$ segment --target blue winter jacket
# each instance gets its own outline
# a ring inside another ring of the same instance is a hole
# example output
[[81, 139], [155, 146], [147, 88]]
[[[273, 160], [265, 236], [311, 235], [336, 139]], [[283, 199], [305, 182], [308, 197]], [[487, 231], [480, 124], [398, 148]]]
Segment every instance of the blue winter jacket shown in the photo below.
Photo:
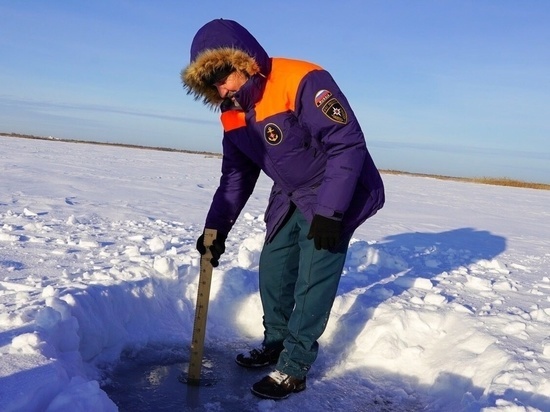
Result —
[[[274, 181], [265, 216], [267, 243], [275, 235], [293, 203], [310, 222], [315, 214], [342, 221], [343, 235], [349, 235], [363, 222], [378, 211], [384, 205], [384, 191], [382, 179], [368, 151], [361, 128], [347, 100], [329, 73], [317, 65], [303, 61], [280, 58], [271, 58], [253, 36], [239, 24], [230, 20], [217, 19], [208, 23], [197, 32], [191, 46], [191, 63], [182, 72], [182, 79], [185, 89], [210, 107], [220, 107], [222, 124], [224, 128], [223, 145], [222, 176], [206, 218], [205, 226], [225, 234], [229, 232], [253, 191], [261, 170]], [[235, 107], [230, 100], [224, 101], [208, 82], [214, 72], [228, 65], [246, 73], [250, 78], [234, 97], [241, 107]]]

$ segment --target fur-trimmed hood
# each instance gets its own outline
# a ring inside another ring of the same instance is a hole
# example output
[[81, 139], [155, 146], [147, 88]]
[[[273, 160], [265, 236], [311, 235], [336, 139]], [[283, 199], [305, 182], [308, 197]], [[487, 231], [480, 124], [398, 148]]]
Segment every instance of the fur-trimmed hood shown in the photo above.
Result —
[[271, 60], [267, 53], [254, 37], [243, 27], [235, 21], [222, 19], [216, 19], [203, 26], [196, 34], [191, 45], [190, 64], [182, 70], [181, 77], [184, 88], [197, 99], [202, 99], [203, 103], [214, 108], [218, 107], [222, 101], [215, 87], [208, 84], [208, 80], [217, 72], [224, 69], [229, 64], [239, 71], [243, 71], [252, 77], [257, 73], [266, 78], [271, 69]]

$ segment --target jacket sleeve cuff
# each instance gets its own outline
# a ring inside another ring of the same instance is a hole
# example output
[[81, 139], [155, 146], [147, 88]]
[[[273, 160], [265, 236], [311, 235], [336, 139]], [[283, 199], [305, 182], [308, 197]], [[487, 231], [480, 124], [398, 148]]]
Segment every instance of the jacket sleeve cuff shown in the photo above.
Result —
[[343, 213], [341, 212], [335, 211], [334, 209], [330, 208], [320, 205], [318, 205], [316, 209], [315, 214], [316, 214], [335, 220], [341, 221], [343, 218]]

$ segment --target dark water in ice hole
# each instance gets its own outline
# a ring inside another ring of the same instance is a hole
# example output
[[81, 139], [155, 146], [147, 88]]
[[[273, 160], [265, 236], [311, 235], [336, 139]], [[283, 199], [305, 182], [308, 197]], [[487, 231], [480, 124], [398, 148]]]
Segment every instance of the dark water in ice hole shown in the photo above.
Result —
[[226, 348], [205, 348], [201, 373], [201, 385], [197, 386], [185, 384], [179, 381], [180, 376], [187, 377], [189, 354], [189, 348], [147, 348], [137, 353], [124, 357], [106, 379], [102, 388], [115, 403], [121, 412], [206, 411], [256, 411], [259, 399], [250, 394], [250, 386], [269, 371], [244, 369], [235, 364], [234, 355], [247, 346], [234, 347], [233, 345]]

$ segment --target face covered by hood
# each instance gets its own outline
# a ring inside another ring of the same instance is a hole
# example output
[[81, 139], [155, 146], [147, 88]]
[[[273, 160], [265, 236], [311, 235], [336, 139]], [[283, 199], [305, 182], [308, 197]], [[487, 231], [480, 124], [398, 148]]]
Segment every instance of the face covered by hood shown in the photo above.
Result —
[[212, 85], [212, 79], [216, 78], [217, 74], [227, 72], [229, 68], [246, 73], [248, 77], [260, 76], [266, 78], [271, 69], [271, 61], [267, 53], [254, 37], [243, 27], [235, 21], [222, 19], [216, 19], [204, 25], [197, 33], [192, 42], [190, 56], [190, 64], [182, 70], [181, 77], [184, 87], [188, 93], [194, 95], [195, 99], [202, 99], [203, 103], [214, 108], [219, 106], [223, 100], [218, 93], [216, 87]]

